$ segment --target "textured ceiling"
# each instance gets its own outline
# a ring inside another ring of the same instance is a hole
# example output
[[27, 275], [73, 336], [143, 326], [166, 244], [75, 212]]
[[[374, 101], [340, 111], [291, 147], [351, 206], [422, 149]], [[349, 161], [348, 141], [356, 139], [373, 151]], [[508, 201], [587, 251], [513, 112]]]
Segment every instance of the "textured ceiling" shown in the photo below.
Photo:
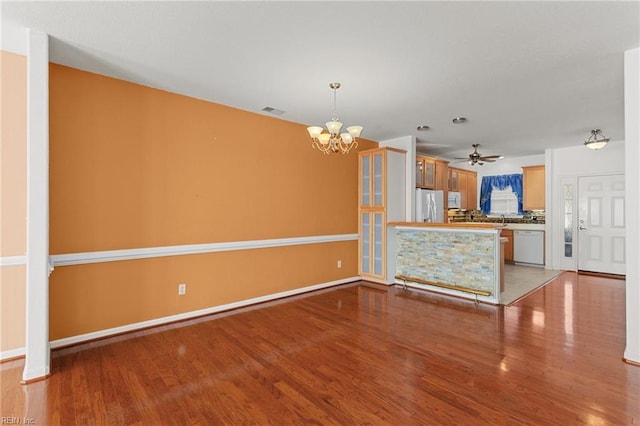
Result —
[[[51, 61], [58, 63], [259, 113], [267, 106], [286, 111], [277, 118], [307, 124], [323, 124], [333, 113], [333, 95], [328, 86], [333, 80], [343, 84], [337, 95], [338, 114], [345, 125], [364, 125], [363, 137], [379, 141], [412, 134], [418, 137], [418, 150], [448, 158], [469, 154], [472, 143], [481, 143], [480, 153], [513, 156], [540, 154], [547, 148], [581, 145], [595, 126], [613, 140], [624, 140], [623, 51], [640, 46], [640, 2], [362, 2], [1, 2], [3, 30], [18, 27], [39, 29], [51, 35]], [[451, 121], [454, 116], [467, 116], [468, 122], [456, 126]], [[417, 125], [430, 125], [430, 131], [417, 132]]]

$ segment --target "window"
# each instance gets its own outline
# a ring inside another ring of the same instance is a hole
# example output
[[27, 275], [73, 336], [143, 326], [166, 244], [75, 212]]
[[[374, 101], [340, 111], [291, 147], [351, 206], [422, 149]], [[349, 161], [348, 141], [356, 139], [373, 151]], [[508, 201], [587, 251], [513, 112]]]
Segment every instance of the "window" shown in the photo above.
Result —
[[518, 215], [518, 199], [517, 194], [512, 191], [511, 185], [506, 188], [501, 190], [499, 189], [493, 189], [491, 194], [490, 215], [502, 215], [509, 216]]
[[480, 205], [482, 212], [488, 215], [522, 215], [522, 174], [511, 174], [509, 175], [483, 176], [481, 184]]

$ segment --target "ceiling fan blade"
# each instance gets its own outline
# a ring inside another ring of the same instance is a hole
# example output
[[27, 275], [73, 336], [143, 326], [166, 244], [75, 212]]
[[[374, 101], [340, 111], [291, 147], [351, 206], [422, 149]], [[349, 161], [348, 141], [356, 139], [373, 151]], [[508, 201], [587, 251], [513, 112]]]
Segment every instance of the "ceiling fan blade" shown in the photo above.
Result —
[[469, 160], [469, 158], [467, 157], [456, 157], [453, 159], [458, 160]]
[[482, 156], [479, 158], [486, 159], [497, 159], [501, 157], [501, 155], [491, 155], [489, 156]]
[[483, 158], [478, 161], [489, 162], [493, 162], [497, 161], [493, 159], [489, 159]]

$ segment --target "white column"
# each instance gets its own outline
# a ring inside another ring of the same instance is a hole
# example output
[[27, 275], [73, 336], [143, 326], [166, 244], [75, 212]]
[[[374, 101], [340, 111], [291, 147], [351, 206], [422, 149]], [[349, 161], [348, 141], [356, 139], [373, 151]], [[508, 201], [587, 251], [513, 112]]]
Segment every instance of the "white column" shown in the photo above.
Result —
[[416, 138], [413, 136], [405, 136], [395, 139], [382, 141], [378, 142], [380, 147], [389, 147], [401, 149], [406, 151], [405, 182], [405, 220], [409, 222], [415, 221], [415, 190], [416, 184], [415, 180], [416, 154]]
[[640, 160], [640, 47], [632, 50], [625, 51], [624, 58], [625, 123], [625, 168], [626, 210], [625, 215], [627, 219], [626, 230], [626, 344], [624, 358], [630, 362], [640, 363], [640, 264], [637, 260], [640, 256], [640, 223], [638, 219], [638, 211], [640, 211], [640, 172], [638, 166]]
[[26, 356], [22, 380], [26, 382], [48, 376], [50, 370], [49, 321], [49, 283], [48, 279], [49, 265], [49, 152], [49, 59], [48, 34], [28, 29], [27, 78], [27, 278], [26, 301]]

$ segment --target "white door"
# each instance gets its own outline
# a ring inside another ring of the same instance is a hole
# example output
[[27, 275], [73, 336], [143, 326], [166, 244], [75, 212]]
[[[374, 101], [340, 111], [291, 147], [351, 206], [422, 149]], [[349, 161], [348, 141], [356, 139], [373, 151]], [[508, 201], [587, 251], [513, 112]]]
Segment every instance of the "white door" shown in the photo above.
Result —
[[610, 175], [608, 176], [601, 176], [579, 177], [578, 182], [578, 200], [579, 206], [578, 229], [578, 270], [625, 275], [625, 219], [624, 214], [625, 204], [624, 175]]

